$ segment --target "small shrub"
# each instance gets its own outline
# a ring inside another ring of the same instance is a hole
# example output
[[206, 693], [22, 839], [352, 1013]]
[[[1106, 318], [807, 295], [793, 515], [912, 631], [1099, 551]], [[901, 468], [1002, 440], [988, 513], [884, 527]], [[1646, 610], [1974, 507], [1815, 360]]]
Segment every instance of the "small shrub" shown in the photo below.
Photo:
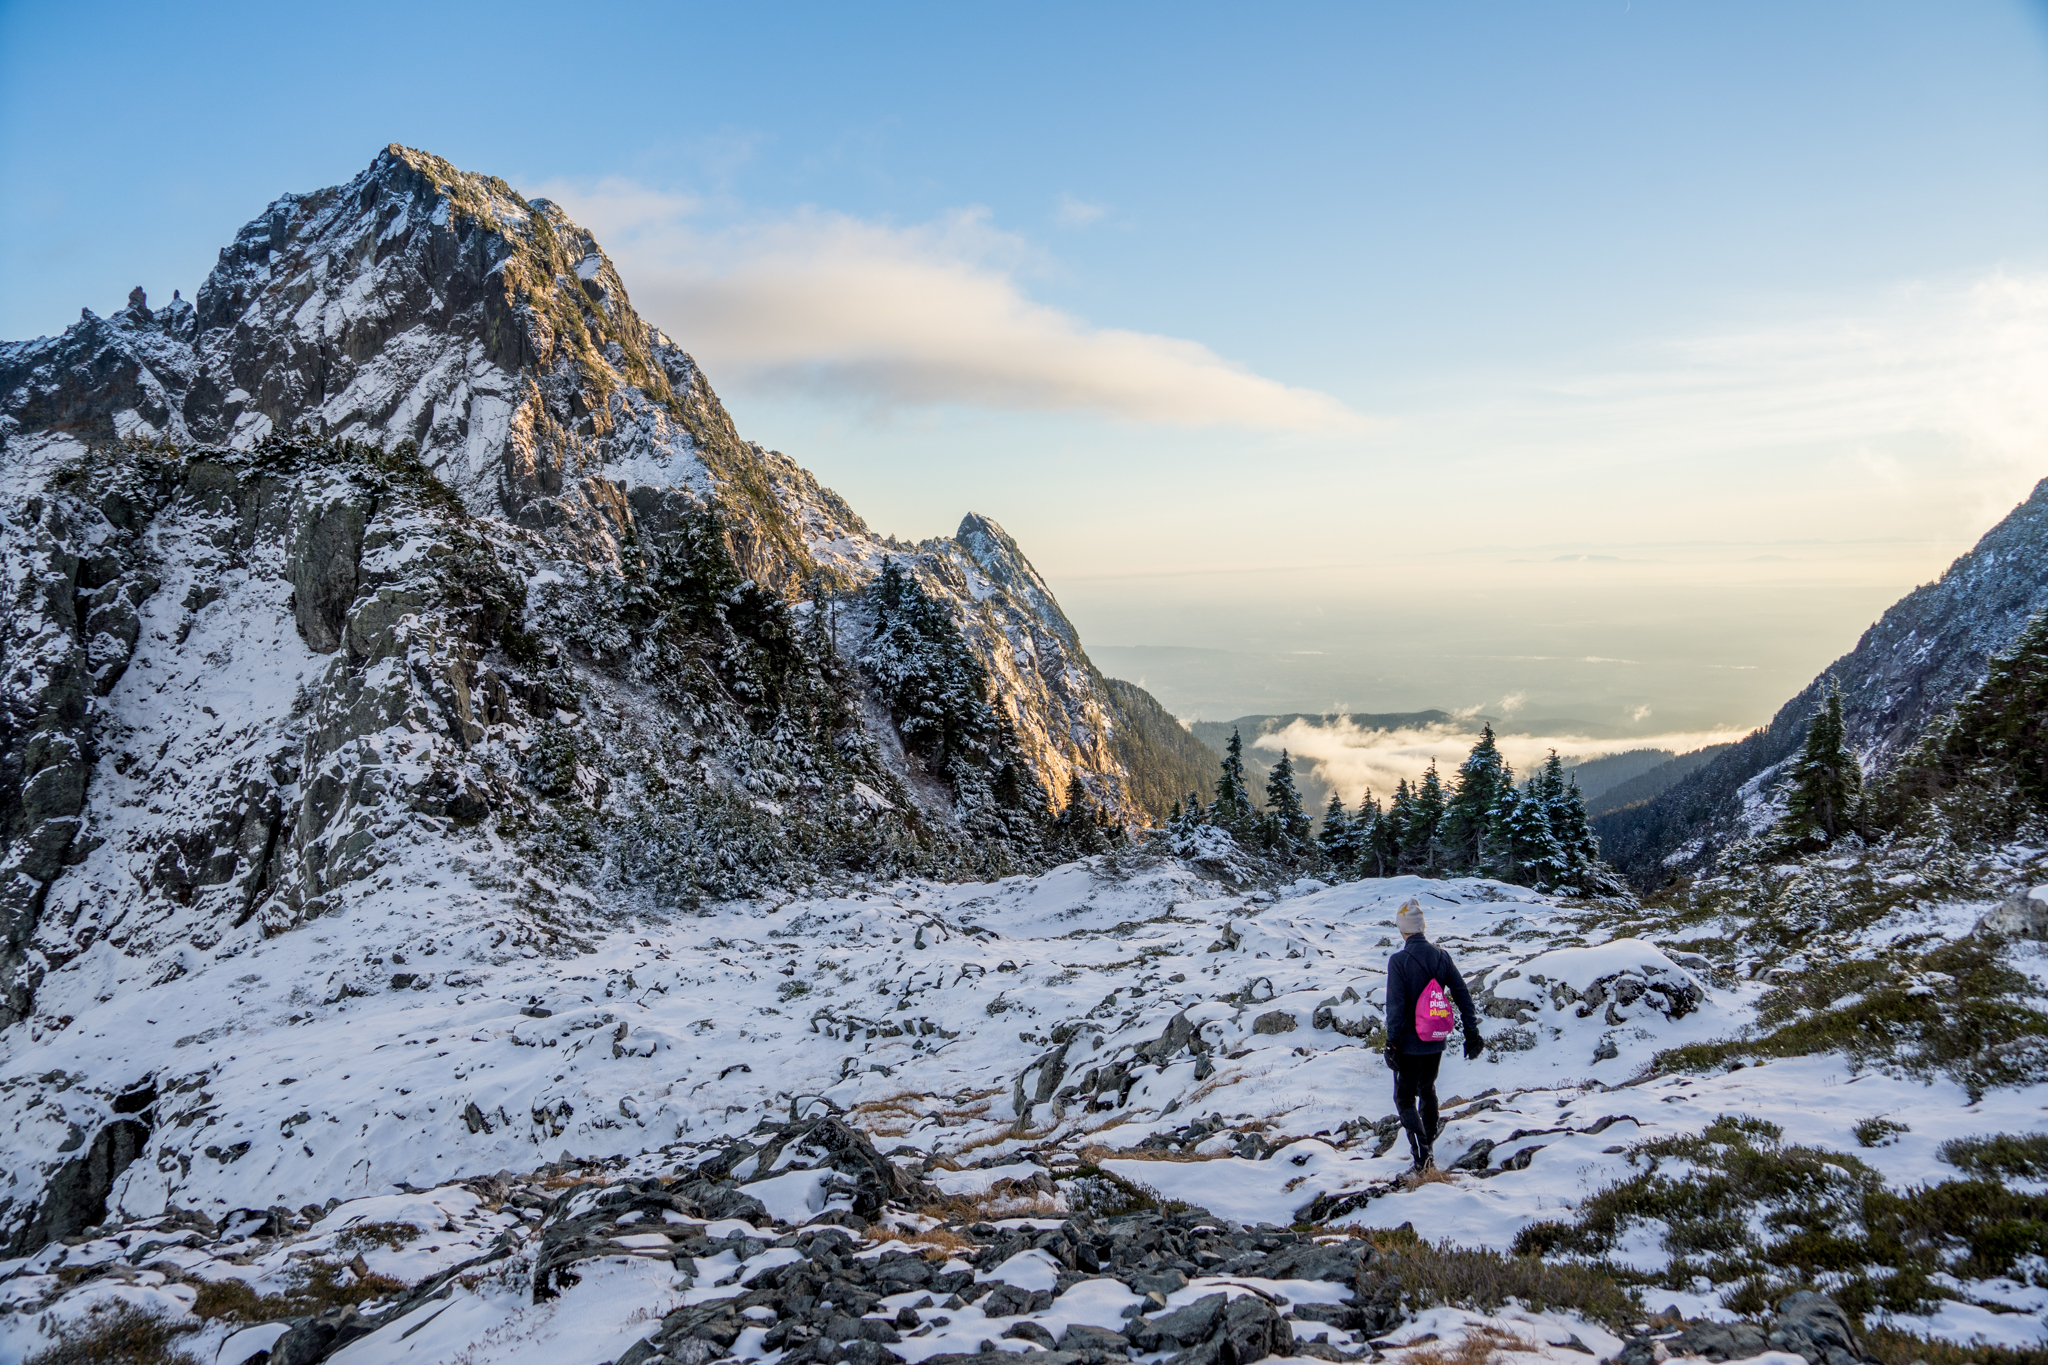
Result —
[[377, 1247], [396, 1250], [422, 1235], [415, 1225], [403, 1222], [356, 1223], [336, 1235], [336, 1248], [351, 1254]]
[[1859, 1145], [1865, 1148], [1875, 1148], [1891, 1145], [1899, 1135], [1910, 1132], [1910, 1125], [1879, 1117], [1872, 1117], [1859, 1122], [1852, 1128]]
[[2040, 1347], [2010, 1348], [1979, 1344], [1961, 1345], [1945, 1339], [1920, 1337], [1883, 1327], [1869, 1327], [1859, 1336], [1866, 1354], [1882, 1365], [2048, 1365], [2048, 1350]]
[[1144, 1184], [1131, 1181], [1091, 1164], [1076, 1168], [1071, 1177], [1063, 1179], [1068, 1202], [1076, 1215], [1086, 1214], [1098, 1218], [1110, 1218], [1162, 1208], [1166, 1204], [1155, 1190]]
[[1839, 1051], [1860, 1064], [1889, 1067], [1917, 1077], [1940, 1074], [1954, 1078], [1978, 1099], [1987, 1087], [2028, 1084], [2048, 1076], [2048, 1016], [2028, 1003], [2034, 993], [2030, 980], [2004, 963], [1998, 945], [1967, 937], [1920, 955], [1851, 960], [1800, 974], [1759, 1001], [1759, 1020], [1772, 1030], [1754, 1039], [1694, 1044], [1660, 1053], [1652, 1063], [1655, 1070], [1720, 1070], [1741, 1059], [1802, 1056]]
[[[1535, 1223], [1517, 1237], [1514, 1250], [1525, 1255], [1602, 1256], [1619, 1247], [1632, 1226], [1662, 1225], [1662, 1246], [1673, 1258], [1662, 1273], [1623, 1272], [1623, 1279], [1681, 1289], [1695, 1275], [1738, 1287], [1723, 1297], [1724, 1306], [1743, 1314], [1762, 1311], [1789, 1289], [1823, 1282], [1847, 1312], [1923, 1313], [1952, 1292], [1942, 1287], [1946, 1276], [1965, 1280], [2018, 1275], [2031, 1259], [2048, 1253], [2048, 1198], [2016, 1192], [1996, 1180], [1973, 1178], [1899, 1190], [1886, 1188], [1876, 1172], [1852, 1156], [1778, 1141], [1779, 1129], [1761, 1121], [1722, 1117], [1696, 1137], [1659, 1139], [1632, 1147], [1629, 1159], [1643, 1171], [1595, 1193], [1580, 1205], [1576, 1222]], [[1992, 1138], [1959, 1155], [2001, 1151]], [[1988, 1158], [2018, 1163], [2028, 1149], [2016, 1144], [2019, 1155]]]
[[1940, 1159], [1969, 1173], [1987, 1178], [1999, 1176], [2048, 1181], [2048, 1133], [2020, 1135], [1999, 1135], [1952, 1140], [1943, 1144], [1938, 1153]]
[[1590, 1320], [1616, 1325], [1639, 1320], [1643, 1310], [1635, 1291], [1623, 1288], [1605, 1268], [1587, 1264], [1550, 1262], [1535, 1256], [1456, 1248], [1447, 1241], [1434, 1246], [1416, 1240], [1405, 1241], [1396, 1229], [1385, 1242], [1375, 1242], [1383, 1254], [1382, 1272], [1397, 1284], [1403, 1299], [1412, 1308], [1453, 1305], [1491, 1313], [1515, 1298], [1533, 1311], [1578, 1311]]
[[249, 1284], [236, 1278], [201, 1282], [192, 1312], [203, 1320], [223, 1319], [245, 1323], [256, 1323], [317, 1314], [330, 1308], [363, 1304], [401, 1294], [409, 1287], [404, 1282], [382, 1275], [351, 1276], [346, 1282], [338, 1282], [338, 1268], [314, 1261], [300, 1269], [294, 1282], [282, 1293], [261, 1296]]
[[59, 1329], [55, 1343], [26, 1357], [22, 1365], [200, 1365], [194, 1354], [174, 1348], [177, 1339], [198, 1329], [198, 1323], [180, 1323], [160, 1314], [148, 1313], [124, 1302], [109, 1308], [93, 1310], [77, 1323]]
[[1075, 1211], [1099, 1218], [1110, 1218], [1158, 1209], [1160, 1202], [1157, 1193], [1148, 1187], [1098, 1169], [1083, 1167], [1068, 1184], [1068, 1200]]

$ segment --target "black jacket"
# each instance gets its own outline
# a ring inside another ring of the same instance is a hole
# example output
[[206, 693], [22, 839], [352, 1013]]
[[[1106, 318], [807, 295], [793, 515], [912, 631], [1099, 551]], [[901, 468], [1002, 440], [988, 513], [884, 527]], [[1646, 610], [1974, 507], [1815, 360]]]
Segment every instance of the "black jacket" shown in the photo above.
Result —
[[1477, 1015], [1467, 987], [1449, 955], [1419, 934], [1408, 937], [1402, 948], [1389, 959], [1386, 999], [1388, 1039], [1405, 1054], [1435, 1054], [1444, 1051], [1444, 1042], [1423, 1042], [1415, 1032], [1414, 1017], [1415, 1003], [1431, 978], [1439, 981], [1452, 996], [1459, 1011], [1467, 1038], [1478, 1035]]

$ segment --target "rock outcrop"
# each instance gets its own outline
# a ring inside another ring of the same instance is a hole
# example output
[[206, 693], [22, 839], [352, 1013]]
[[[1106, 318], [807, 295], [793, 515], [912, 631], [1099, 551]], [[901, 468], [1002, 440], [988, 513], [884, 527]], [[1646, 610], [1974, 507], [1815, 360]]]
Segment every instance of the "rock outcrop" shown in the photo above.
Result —
[[[955, 536], [906, 547], [882, 538], [790, 458], [743, 440], [692, 357], [638, 315], [604, 250], [555, 205], [396, 145], [346, 185], [278, 199], [227, 247], [195, 299], [152, 310], [140, 288], [113, 317], [86, 316], [60, 336], [0, 346], [0, 468], [6, 476], [7, 617], [0, 625], [0, 1027], [28, 1018], [40, 976], [97, 948], [152, 962], [177, 943], [212, 951], [229, 932], [275, 933], [332, 908], [332, 896], [421, 838], [459, 840], [488, 820], [518, 848], [488, 877], [533, 884], [532, 903], [584, 913], [592, 895], [667, 904], [855, 871], [1013, 871], [1059, 855], [1040, 835], [1072, 776], [1114, 822], [1145, 823], [1118, 730], [1130, 700], [1112, 697], [1043, 579], [999, 525], [970, 513]], [[940, 701], [991, 717], [947, 771], [929, 771], [860, 667], [865, 590], [891, 559], [921, 588], [975, 661], [984, 695]], [[563, 941], [563, 918], [547, 931], [507, 926], [514, 941]]]

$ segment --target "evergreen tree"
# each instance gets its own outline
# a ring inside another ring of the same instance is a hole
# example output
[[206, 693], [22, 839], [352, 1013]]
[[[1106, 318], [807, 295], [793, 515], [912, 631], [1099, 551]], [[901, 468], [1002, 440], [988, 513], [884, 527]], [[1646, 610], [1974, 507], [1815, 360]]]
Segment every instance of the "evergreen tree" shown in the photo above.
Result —
[[824, 573], [815, 573], [807, 582], [806, 589], [809, 611], [805, 626], [805, 641], [811, 656], [814, 660], [837, 662], [837, 646], [832, 620], [832, 604], [826, 589]]
[[1386, 812], [1376, 823], [1374, 853], [1382, 876], [1396, 876], [1407, 869], [1408, 858], [1407, 837], [1413, 822], [1413, 793], [1404, 777], [1399, 780]]
[[1787, 814], [1779, 824], [1778, 832], [1800, 846], [1822, 848], [1855, 826], [1861, 794], [1861, 769], [1854, 752], [1847, 747], [1839, 687], [1831, 677], [1821, 705], [1810, 721], [1802, 752], [1791, 764]]
[[1241, 835], [1249, 834], [1253, 828], [1256, 816], [1245, 781], [1241, 737], [1234, 728], [1215, 788], [1215, 797], [1208, 812], [1208, 822]]
[[1564, 809], [1568, 800], [1562, 760], [1554, 748], [1525, 788], [1524, 800], [1533, 807], [1532, 817], [1542, 823], [1548, 844], [1541, 857], [1531, 863], [1537, 889], [1548, 890], [1561, 889], [1569, 884], [1573, 860], [1564, 837], [1569, 821]]
[[1583, 796], [1573, 775], [1565, 781], [1563, 797], [1557, 804], [1552, 824], [1553, 834], [1564, 854], [1568, 887], [1577, 894], [1592, 894], [1601, 882], [1598, 843], [1591, 827]]
[[1442, 841], [1446, 798], [1436, 764], [1433, 759], [1422, 780], [1411, 789], [1408, 809], [1401, 834], [1401, 871], [1427, 876], [1436, 876], [1444, 869], [1445, 853]]
[[1546, 889], [1565, 866], [1564, 854], [1552, 834], [1541, 800], [1534, 795], [1536, 778], [1521, 791], [1511, 784], [1504, 786], [1496, 800], [1487, 838], [1487, 874], [1503, 881]]
[[1105, 818], [1095, 808], [1080, 778], [1079, 772], [1070, 772], [1065, 795], [1065, 805], [1055, 822], [1055, 836], [1064, 849], [1077, 855], [1085, 855], [1103, 851], [1107, 844]]
[[1346, 866], [1353, 877], [1386, 875], [1376, 853], [1378, 834], [1382, 816], [1378, 801], [1368, 787], [1362, 796], [1357, 811], [1349, 821], [1344, 851]]
[[1351, 856], [1351, 833], [1347, 816], [1340, 794], [1333, 790], [1323, 815], [1318, 840], [1328, 865], [1333, 872], [1341, 876], [1349, 872], [1355, 862]]
[[1501, 790], [1513, 787], [1513, 770], [1500, 752], [1489, 723], [1459, 769], [1455, 791], [1446, 804], [1442, 840], [1449, 871], [1481, 871], [1486, 867], [1486, 839]]
[[1266, 786], [1266, 823], [1271, 832], [1269, 846], [1290, 854], [1301, 852], [1307, 847], [1312, 829], [1312, 821], [1304, 809], [1294, 780], [1290, 754], [1285, 749], [1271, 771]]

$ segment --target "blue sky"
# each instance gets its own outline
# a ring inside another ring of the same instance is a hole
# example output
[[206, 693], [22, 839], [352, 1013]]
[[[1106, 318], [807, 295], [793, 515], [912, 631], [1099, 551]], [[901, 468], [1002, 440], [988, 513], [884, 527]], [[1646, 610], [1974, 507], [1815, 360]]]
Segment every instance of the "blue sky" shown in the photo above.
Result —
[[341, 182], [397, 140], [560, 199], [606, 241], [641, 309], [698, 355], [748, 434], [802, 459], [884, 531], [943, 534], [970, 508], [1002, 520], [1040, 564], [1098, 653], [1185, 712], [1491, 705], [1520, 693], [1529, 712], [1684, 732], [1759, 722], [1904, 589], [1931, 576], [2048, 471], [2048, 20], [2028, 4], [1617, 4], [1190, 6], [123, 6], [0, 5], [0, 337], [32, 336], [117, 305], [131, 285], [192, 291], [232, 233], [280, 192]]

